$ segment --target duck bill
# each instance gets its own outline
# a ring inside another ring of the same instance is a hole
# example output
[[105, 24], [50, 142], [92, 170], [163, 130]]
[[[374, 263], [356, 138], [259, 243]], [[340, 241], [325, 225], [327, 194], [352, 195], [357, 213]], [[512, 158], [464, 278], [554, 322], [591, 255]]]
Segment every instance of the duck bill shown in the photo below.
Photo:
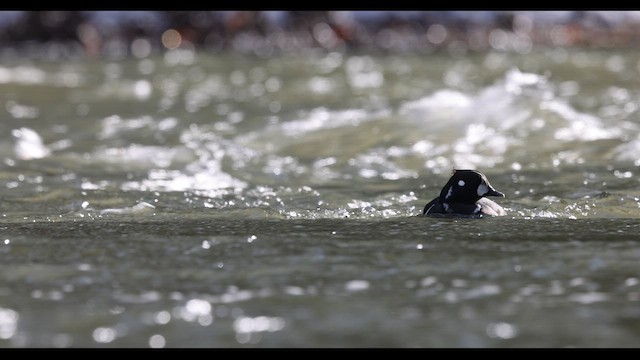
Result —
[[505, 197], [505, 194], [501, 192], [495, 190], [491, 185], [486, 182], [483, 181], [478, 187], [477, 191], [477, 195], [480, 197], [492, 196], [497, 197]]
[[501, 197], [505, 197], [505, 194], [501, 192], [495, 190], [491, 188], [489, 190], [484, 196], [490, 196]]

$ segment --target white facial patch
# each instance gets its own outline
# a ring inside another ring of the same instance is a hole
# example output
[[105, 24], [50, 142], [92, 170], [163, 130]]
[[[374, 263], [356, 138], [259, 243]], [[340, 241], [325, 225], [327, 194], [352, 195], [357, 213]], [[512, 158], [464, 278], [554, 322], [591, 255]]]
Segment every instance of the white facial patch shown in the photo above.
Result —
[[459, 180], [458, 183], [458, 185], [462, 187], [465, 186], [465, 182], [463, 180]]
[[488, 186], [483, 183], [479, 185], [477, 189], [477, 195], [483, 197], [489, 190]]
[[453, 187], [449, 187], [449, 189], [445, 197], [445, 200], [447, 200], [451, 197], [452, 193]]

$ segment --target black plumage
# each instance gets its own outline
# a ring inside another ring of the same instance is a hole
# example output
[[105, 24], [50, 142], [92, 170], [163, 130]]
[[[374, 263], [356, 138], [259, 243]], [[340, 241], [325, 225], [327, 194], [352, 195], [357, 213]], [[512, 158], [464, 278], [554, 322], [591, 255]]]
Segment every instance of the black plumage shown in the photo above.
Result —
[[427, 204], [423, 211], [423, 215], [432, 215], [436, 214], [445, 215], [465, 215], [480, 216], [484, 215], [497, 216], [502, 216], [507, 214], [504, 208], [495, 202], [486, 198], [486, 196], [505, 197], [503, 193], [495, 190], [489, 182], [485, 175], [475, 170], [454, 170], [453, 174], [447, 183], [442, 189], [440, 195]]

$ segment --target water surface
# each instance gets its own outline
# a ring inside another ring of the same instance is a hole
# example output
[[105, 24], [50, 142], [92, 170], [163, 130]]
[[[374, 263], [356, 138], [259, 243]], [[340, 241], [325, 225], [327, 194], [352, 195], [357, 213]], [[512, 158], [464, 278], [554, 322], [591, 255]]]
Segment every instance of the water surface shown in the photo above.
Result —
[[[384, 55], [315, 52], [267, 58], [177, 50], [140, 60], [51, 62], [6, 60], [0, 67], [0, 102], [5, 104], [0, 133], [0, 347], [635, 347], [640, 333], [640, 270], [639, 261], [640, 194], [637, 177], [640, 155], [638, 112], [640, 53], [552, 49], [527, 53]], [[507, 209], [507, 217], [476, 219], [421, 218], [417, 216], [447, 181], [453, 168], [480, 169], [506, 198], [496, 200]]]

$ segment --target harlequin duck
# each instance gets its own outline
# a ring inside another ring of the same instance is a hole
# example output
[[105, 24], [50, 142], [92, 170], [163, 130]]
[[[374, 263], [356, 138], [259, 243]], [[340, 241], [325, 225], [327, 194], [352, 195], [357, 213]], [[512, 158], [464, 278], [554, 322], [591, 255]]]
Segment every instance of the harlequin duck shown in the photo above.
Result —
[[506, 197], [503, 193], [496, 191], [491, 185], [484, 174], [474, 170], [454, 170], [453, 175], [441, 191], [440, 196], [434, 199], [426, 205], [423, 211], [423, 215], [427, 215], [440, 214], [444, 215], [501, 216], [506, 215], [506, 211], [500, 205], [489, 199], [484, 196]]

